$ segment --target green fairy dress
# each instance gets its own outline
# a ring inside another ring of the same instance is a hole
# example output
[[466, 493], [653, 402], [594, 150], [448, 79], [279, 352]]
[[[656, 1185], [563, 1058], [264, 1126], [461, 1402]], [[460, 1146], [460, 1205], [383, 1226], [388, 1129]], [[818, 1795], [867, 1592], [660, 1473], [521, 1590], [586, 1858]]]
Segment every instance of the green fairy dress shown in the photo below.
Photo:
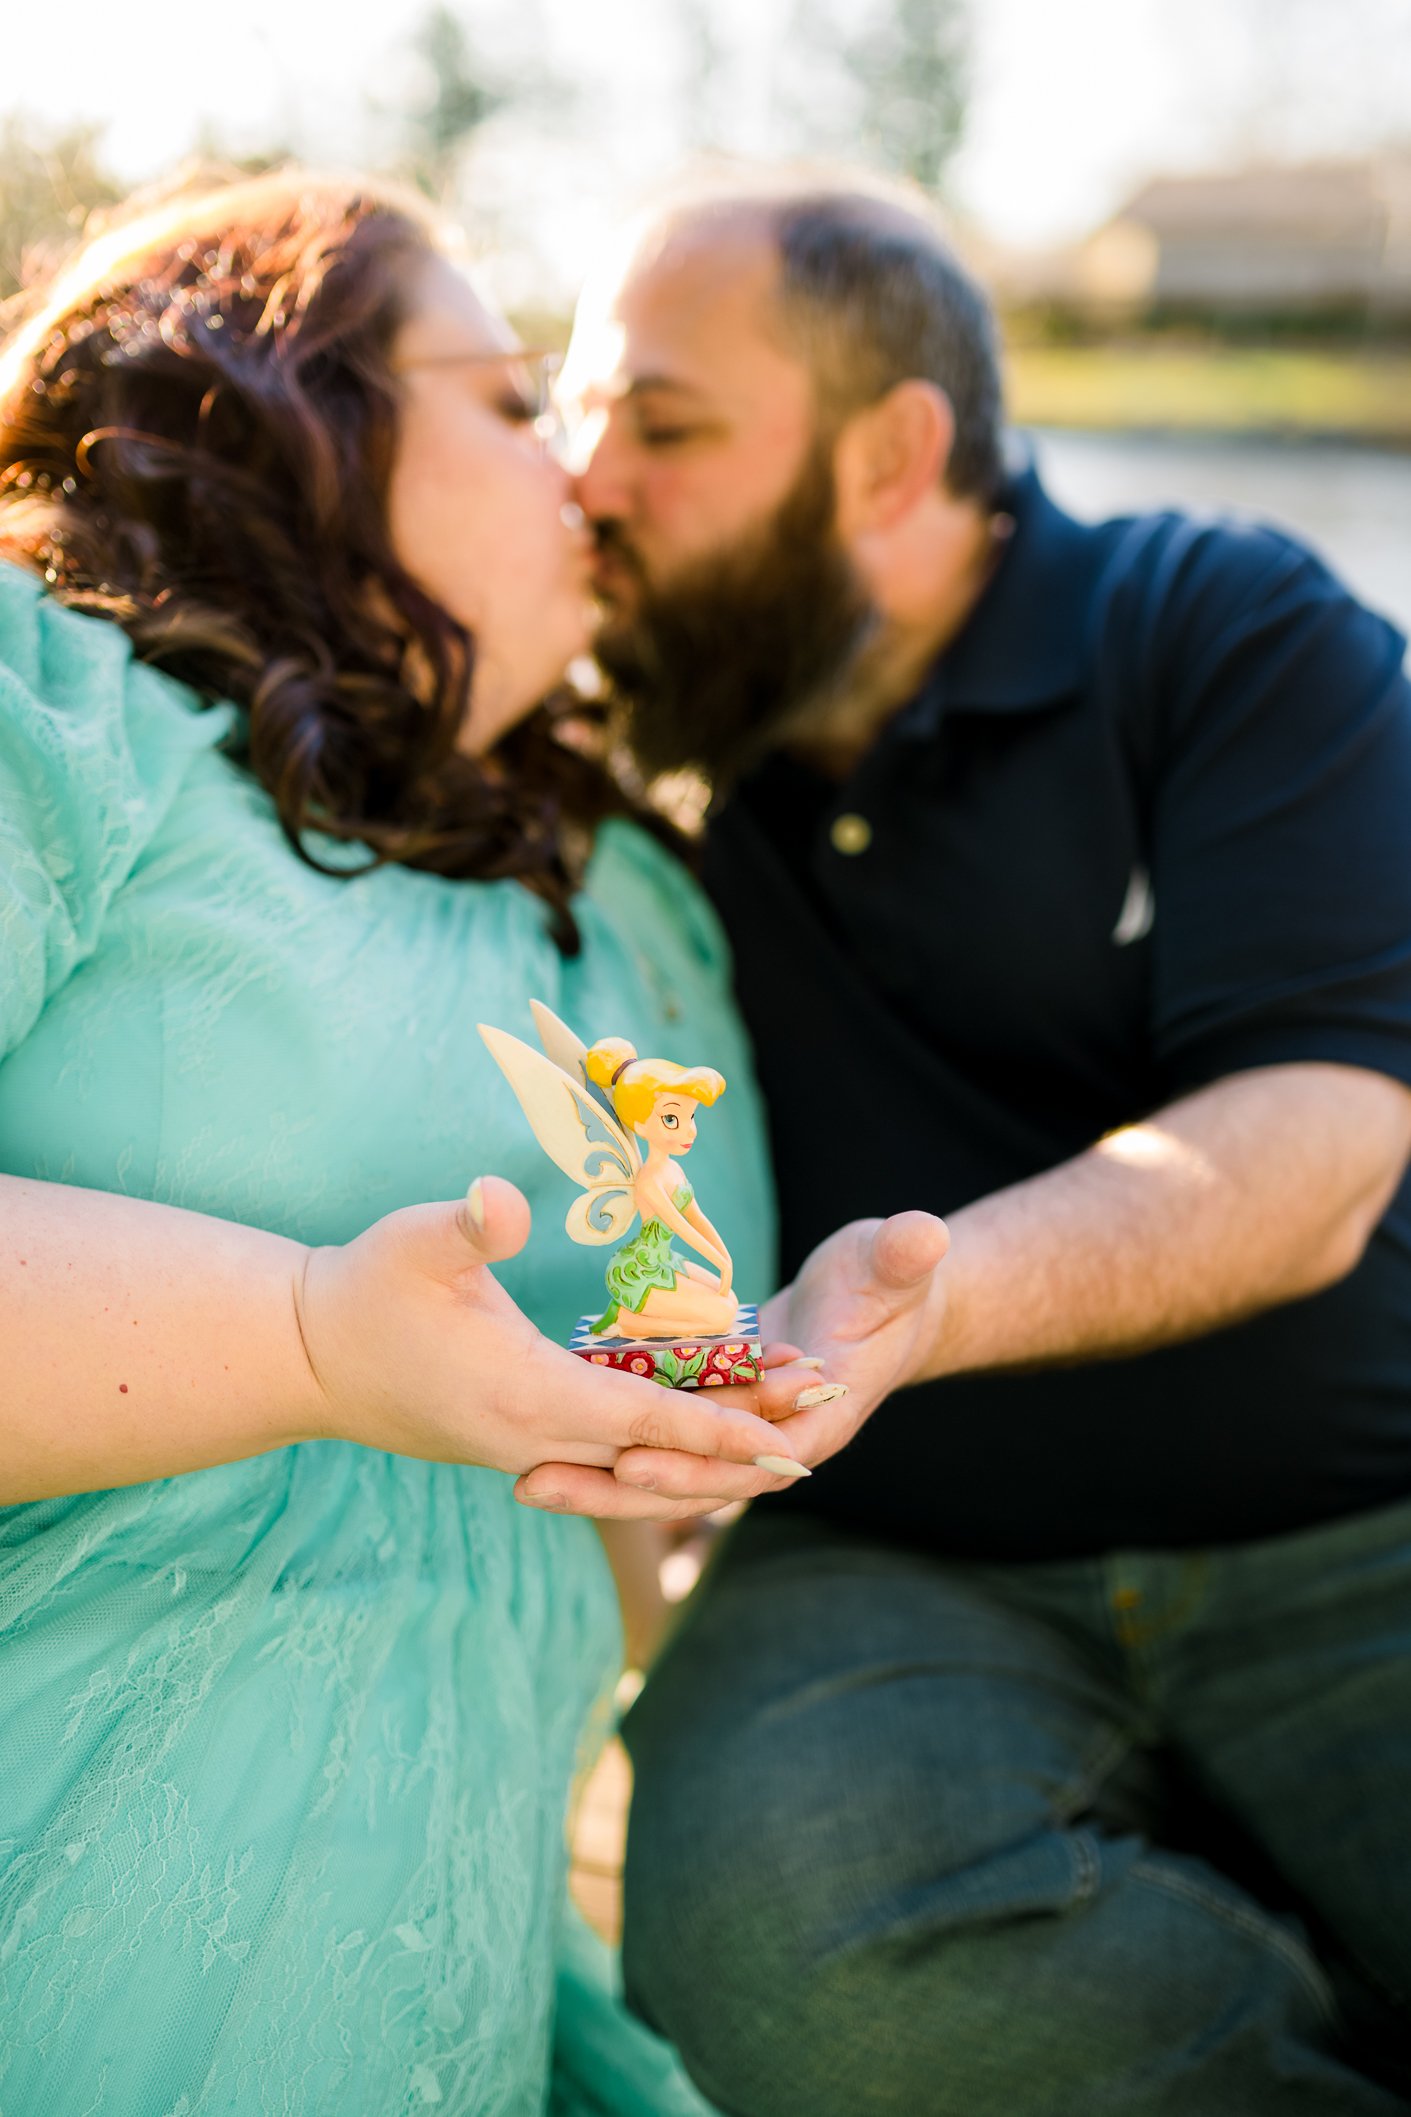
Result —
[[[655, 1289], [673, 1290], [688, 1261], [672, 1247], [672, 1232], [659, 1218], [646, 1219], [637, 1235], [621, 1246], [609, 1263], [604, 1277], [613, 1304], [592, 1327], [593, 1335], [601, 1335], [614, 1325], [620, 1308], [641, 1314], [649, 1293]], [[684, 1211], [695, 1195], [689, 1183], [684, 1182], [671, 1194], [678, 1211]]]
[[[149, 1483], [0, 1508], [0, 2112], [34, 2117], [685, 2117], [702, 2109], [667, 2048], [626, 2015], [567, 1900], [566, 1808], [605, 1722], [621, 1648], [613, 1585], [593, 1524], [516, 1505], [508, 1476], [321, 1439]], [[567, 959], [547, 939], [543, 904], [513, 882], [463, 882], [392, 865], [340, 880], [294, 858], [266, 793], [225, 751], [238, 717], [138, 663], [117, 626], [62, 610], [29, 575], [0, 564], [0, 1172], [157, 1200], [320, 1243], [341, 1243], [396, 1207], [455, 1196], [482, 1169], [509, 1177], [531, 1201], [534, 1238], [495, 1273], [536, 1325], [558, 1340], [584, 1304], [586, 1255], [564, 1230], [561, 1184], [475, 1029], [485, 1019], [532, 1037], [531, 995], [582, 1029], [691, 1062], [706, 1041], [733, 1088], [697, 1151], [717, 1193], [739, 1198], [743, 1270], [765, 1281], [771, 1216], [760, 1113], [715, 917], [676, 862], [630, 826], [605, 827], [576, 907], [584, 946]], [[364, 849], [315, 841], [330, 866], [365, 867]], [[55, 1425], [85, 1414], [55, 1390]], [[134, 1346], [149, 1315], [133, 1293]]]

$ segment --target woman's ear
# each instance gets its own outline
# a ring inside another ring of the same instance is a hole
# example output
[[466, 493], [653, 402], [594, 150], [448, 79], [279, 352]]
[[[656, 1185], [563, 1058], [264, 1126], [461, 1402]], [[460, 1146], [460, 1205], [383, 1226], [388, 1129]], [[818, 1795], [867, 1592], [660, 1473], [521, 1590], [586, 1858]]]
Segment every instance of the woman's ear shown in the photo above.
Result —
[[844, 538], [889, 530], [896, 526], [941, 485], [954, 439], [955, 421], [949, 397], [935, 385], [919, 378], [908, 378], [845, 422], [835, 446], [834, 465], [838, 496], [838, 527]]

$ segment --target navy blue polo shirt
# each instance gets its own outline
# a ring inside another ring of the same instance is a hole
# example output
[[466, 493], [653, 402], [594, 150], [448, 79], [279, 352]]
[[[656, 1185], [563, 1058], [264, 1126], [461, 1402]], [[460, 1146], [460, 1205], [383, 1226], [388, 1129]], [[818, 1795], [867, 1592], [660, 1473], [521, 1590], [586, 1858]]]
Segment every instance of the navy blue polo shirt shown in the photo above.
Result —
[[[1005, 499], [1016, 529], [969, 622], [842, 786], [780, 754], [742, 785], [711, 826], [706, 878], [729, 931], [773, 1128], [785, 1274], [843, 1221], [918, 1206], [945, 1213], [1065, 1161], [1110, 1129], [1223, 1076], [1284, 1061], [1340, 1061], [1411, 1081], [1411, 700], [1399, 634], [1357, 603], [1310, 552], [1272, 529], [1168, 513], [1083, 526], [1059, 511], [1028, 470]], [[1411, 1495], [1411, 1183], [1404, 1184], [1353, 1274], [1328, 1290], [1179, 1346], [1081, 1366], [958, 1376], [899, 1392], [846, 1450], [776, 1502], [955, 1555], [1018, 1559], [1235, 1541], [1281, 1532]]]

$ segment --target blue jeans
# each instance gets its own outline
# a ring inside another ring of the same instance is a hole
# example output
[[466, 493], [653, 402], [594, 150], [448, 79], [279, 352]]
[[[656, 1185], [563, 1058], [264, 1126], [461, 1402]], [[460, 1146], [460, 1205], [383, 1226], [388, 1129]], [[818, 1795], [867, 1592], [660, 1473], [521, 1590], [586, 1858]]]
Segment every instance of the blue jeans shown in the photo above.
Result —
[[1392, 2117], [1411, 2094], [1411, 1504], [1233, 1548], [1021, 1566], [944, 1563], [758, 1506], [730, 1534], [624, 1729], [637, 1776], [626, 1866], [625, 1970], [630, 2001], [681, 2048], [698, 2086], [733, 2117], [1299, 2117]]

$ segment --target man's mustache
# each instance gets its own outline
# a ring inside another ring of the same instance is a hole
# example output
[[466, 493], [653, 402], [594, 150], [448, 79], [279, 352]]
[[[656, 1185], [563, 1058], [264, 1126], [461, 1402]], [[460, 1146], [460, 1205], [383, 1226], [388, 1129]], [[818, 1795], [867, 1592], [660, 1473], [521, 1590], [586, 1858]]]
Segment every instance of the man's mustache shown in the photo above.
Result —
[[640, 584], [646, 585], [646, 571], [640, 555], [619, 524], [606, 520], [590, 524], [596, 556], [611, 558], [631, 572]]

